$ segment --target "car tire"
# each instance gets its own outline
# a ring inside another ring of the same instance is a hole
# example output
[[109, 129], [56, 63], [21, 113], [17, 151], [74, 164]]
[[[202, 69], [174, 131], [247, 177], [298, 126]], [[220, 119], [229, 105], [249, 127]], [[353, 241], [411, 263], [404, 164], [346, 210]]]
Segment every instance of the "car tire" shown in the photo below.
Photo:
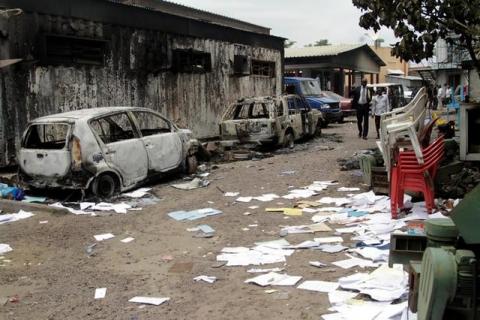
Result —
[[186, 158], [186, 166], [185, 170], [188, 175], [193, 174], [197, 172], [198, 164], [197, 156], [195, 155], [191, 155]]
[[328, 126], [328, 122], [326, 121], [322, 121], [321, 126], [321, 128], [327, 128]]
[[95, 179], [92, 184], [92, 193], [99, 198], [106, 199], [110, 198], [118, 191], [118, 187], [119, 187], [116, 180], [112, 175], [108, 174], [103, 174], [95, 178]]
[[287, 148], [293, 149], [295, 144], [294, 139], [293, 133], [289, 132], [285, 134], [284, 141], [284, 147]]
[[315, 128], [314, 137], [320, 137], [322, 134], [322, 122], [319, 121], [316, 127]]
[[342, 116], [338, 122], [339, 123], [341, 124], [344, 123], [344, 116]]

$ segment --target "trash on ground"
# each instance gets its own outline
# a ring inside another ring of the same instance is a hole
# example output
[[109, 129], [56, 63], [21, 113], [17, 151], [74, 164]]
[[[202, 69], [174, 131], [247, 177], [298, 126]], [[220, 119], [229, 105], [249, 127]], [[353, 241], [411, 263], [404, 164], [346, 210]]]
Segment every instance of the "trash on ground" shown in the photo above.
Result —
[[278, 286], [293, 286], [297, 284], [302, 278], [301, 276], [290, 276], [286, 274], [281, 274], [274, 272], [269, 273], [265, 274], [249, 279], [245, 280], [245, 283], [253, 283], [263, 287], [271, 285]]
[[320, 244], [335, 243], [341, 243], [343, 242], [343, 238], [338, 236], [332, 236], [330, 237], [325, 237], [315, 238], [314, 241], [320, 243]]
[[195, 178], [194, 179], [188, 182], [170, 185], [173, 187], [177, 189], [184, 190], [193, 190], [198, 188], [202, 188], [207, 186], [211, 183], [209, 181], [205, 179]]
[[20, 211], [18, 213], [6, 214], [0, 214], [0, 224], [3, 224], [12, 222], [28, 218], [34, 216], [34, 214], [33, 213], [22, 210], [18, 210]]
[[302, 214], [302, 209], [294, 208], [266, 208], [265, 210], [266, 212], [283, 213], [284, 215], [291, 216], [301, 216]]
[[129, 302], [144, 304], [148, 304], [158, 306], [170, 300], [170, 298], [168, 297], [147, 297], [137, 296], [135, 297], [130, 299]]
[[24, 197], [22, 201], [22, 202], [31, 203], [42, 203], [46, 202], [47, 198], [45, 197], [26, 196], [24, 196]]
[[148, 192], [152, 190], [152, 188], [140, 188], [136, 190], [131, 192], [121, 194], [124, 196], [134, 198], [141, 198], [148, 194]]
[[168, 213], [169, 216], [174, 219], [178, 221], [189, 220], [195, 220], [207, 217], [208, 216], [217, 215], [222, 213], [222, 211], [216, 209], [210, 208], [203, 208], [205, 209], [201, 209], [189, 211], [177, 211]]
[[10, 245], [6, 244], [4, 244], [0, 243], [0, 255], [4, 254], [13, 250]]
[[186, 231], [193, 232], [199, 232], [199, 231], [205, 234], [211, 234], [215, 233], [215, 229], [214, 229], [208, 225], [204, 224], [196, 227], [186, 229], [188, 230]]
[[276, 267], [277, 268], [252, 268], [247, 270], [248, 273], [261, 273], [276, 272], [280, 272], [284, 271], [284, 268], [280, 268]]
[[23, 199], [25, 195], [24, 190], [20, 188], [16, 187], [13, 187], [3, 183], [0, 183], [0, 198], [3, 199], [15, 200], [19, 201]]
[[43, 220], [39, 221], [39, 224], [47, 224], [48, 222], [48, 220]]
[[247, 196], [249, 197], [239, 197], [234, 201], [238, 202], [247, 203], [251, 201], [252, 201], [253, 197]]
[[128, 237], [119, 241], [123, 242], [121, 243], [128, 243], [133, 241], [135, 239], [132, 237]]
[[210, 276], [202, 275], [194, 278], [193, 280], [197, 282], [202, 281], [209, 283], [214, 283], [217, 279], [218, 278], [214, 276]]
[[322, 268], [327, 266], [327, 264], [317, 261], [309, 261], [309, 265], [319, 268]]
[[291, 226], [283, 227], [280, 232], [284, 232], [288, 234], [301, 234], [308, 233], [325, 232], [332, 231], [332, 229], [324, 223], [316, 223], [318, 224], [305, 225], [295, 226]]
[[105, 298], [106, 294], [107, 288], [97, 288], [95, 291], [94, 299], [101, 299]]
[[340, 286], [337, 282], [330, 282], [324, 281], [314, 280], [312, 281], [305, 281], [298, 286], [297, 287], [298, 289], [302, 289], [311, 291], [324, 292], [326, 293], [334, 291]]
[[360, 191], [360, 188], [356, 187], [341, 187], [337, 189], [337, 191], [342, 192], [349, 192]]
[[110, 239], [116, 237], [111, 233], [105, 233], [107, 234], [94, 235], [95, 240], [98, 241], [102, 241]]
[[241, 193], [237, 192], [225, 192], [224, 195], [226, 197], [236, 197]]

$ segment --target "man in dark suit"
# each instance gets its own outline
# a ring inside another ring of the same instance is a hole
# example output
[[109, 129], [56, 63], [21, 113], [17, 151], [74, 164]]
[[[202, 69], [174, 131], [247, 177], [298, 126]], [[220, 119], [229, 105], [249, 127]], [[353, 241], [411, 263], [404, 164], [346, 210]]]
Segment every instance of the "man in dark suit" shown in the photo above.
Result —
[[369, 125], [369, 114], [371, 99], [371, 95], [367, 86], [367, 80], [363, 79], [360, 86], [354, 89], [351, 94], [352, 99], [352, 107], [356, 109], [358, 130], [359, 132], [358, 137], [367, 140]]

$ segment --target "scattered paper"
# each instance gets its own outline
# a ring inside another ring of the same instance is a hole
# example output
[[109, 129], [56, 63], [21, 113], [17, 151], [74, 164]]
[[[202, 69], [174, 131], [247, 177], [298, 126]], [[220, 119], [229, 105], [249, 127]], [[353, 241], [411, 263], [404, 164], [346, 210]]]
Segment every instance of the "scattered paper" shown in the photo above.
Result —
[[262, 275], [246, 280], [245, 283], [252, 283], [256, 284], [260, 286], [267, 286], [271, 285], [280, 286], [294, 286], [297, 282], [301, 280], [302, 276], [290, 276], [286, 274], [282, 274], [271, 272], [270, 273]]
[[319, 268], [322, 268], [327, 266], [328, 265], [318, 261], [309, 261], [309, 265]]
[[0, 242], [0, 255], [3, 254], [4, 254], [13, 250], [10, 245], [6, 244], [1, 244]]
[[288, 234], [302, 234], [306, 233], [327, 232], [333, 230], [325, 224], [323, 223], [316, 223], [318, 224], [305, 225], [295, 226], [291, 226], [285, 227], [281, 229], [281, 232], [284, 232]]
[[28, 218], [34, 216], [34, 214], [33, 213], [22, 210], [18, 210], [20, 211], [18, 213], [8, 214], [4, 214], [0, 215], [0, 224], [10, 223], [16, 221]]
[[227, 192], [223, 194], [225, 195], [223, 196], [228, 197], [237, 197], [239, 194], [239, 192]]
[[324, 252], [329, 253], [336, 253], [341, 252], [348, 249], [348, 247], [343, 246], [339, 244], [333, 244], [335, 245], [327, 244], [323, 244], [318, 247], [318, 249]]
[[134, 238], [132, 237], [128, 237], [119, 241], [123, 242], [121, 243], [128, 243], [134, 240]]
[[194, 179], [188, 182], [170, 185], [173, 187], [177, 189], [184, 190], [193, 190], [198, 188], [202, 188], [208, 186], [210, 182], [207, 180], [198, 178], [194, 178]]
[[46, 197], [42, 197], [28, 196], [24, 196], [24, 199], [23, 197], [22, 202], [33, 203], [44, 203], [47, 199]]
[[195, 220], [209, 216], [221, 214], [223, 212], [221, 211], [216, 209], [208, 208], [204, 208], [206, 209], [201, 209], [190, 211], [179, 211], [168, 213], [169, 216], [174, 219], [178, 221], [189, 220]]
[[337, 191], [342, 192], [349, 192], [360, 191], [360, 188], [354, 187], [341, 187], [337, 189]]
[[202, 281], [212, 284], [210, 283], [214, 283], [217, 279], [215, 276], [210, 276], [202, 275], [194, 278], [194, 281], [199, 282], [197, 281]]
[[166, 297], [144, 297], [139, 296], [132, 298], [128, 301], [131, 302], [145, 304], [155, 305], [157, 306], [162, 304], [170, 300], [170, 298]]
[[47, 224], [48, 222], [48, 220], [43, 220], [38, 222], [40, 223], [38, 224]]
[[332, 243], [341, 243], [343, 242], [343, 238], [338, 236], [334, 236], [330, 237], [326, 237], [316, 238], [313, 240], [321, 244]]
[[246, 271], [249, 273], [263, 273], [276, 272], [280, 272], [284, 271], [284, 268], [280, 268], [276, 267], [278, 268], [253, 268]]
[[252, 201], [253, 197], [239, 197], [234, 201], [238, 202], [247, 203], [251, 201]]
[[107, 234], [94, 235], [95, 240], [100, 241], [106, 240], [110, 239], [114, 237], [114, 235], [110, 233], [105, 233]]
[[302, 214], [302, 209], [294, 208], [266, 208], [265, 211], [268, 212], [274, 212], [283, 213], [284, 215], [291, 216], [301, 216]]
[[107, 288], [98, 288], [95, 290], [94, 299], [101, 299], [105, 298], [106, 294]]
[[125, 196], [133, 198], [141, 198], [148, 194], [149, 191], [151, 191], [151, 188], [140, 188], [132, 192], [127, 193], [123, 193], [123, 196]]
[[338, 283], [334, 282], [330, 282], [314, 280], [315, 281], [305, 281], [298, 286], [297, 288], [311, 291], [324, 292], [328, 293], [333, 291], [337, 289], [339, 285]]

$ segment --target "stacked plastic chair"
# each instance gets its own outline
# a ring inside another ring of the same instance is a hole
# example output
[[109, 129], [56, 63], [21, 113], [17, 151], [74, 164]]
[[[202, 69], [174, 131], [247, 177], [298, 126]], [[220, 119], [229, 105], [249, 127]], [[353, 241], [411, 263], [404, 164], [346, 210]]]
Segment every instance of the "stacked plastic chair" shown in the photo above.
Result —
[[389, 177], [391, 176], [391, 168], [393, 160], [394, 147], [399, 140], [409, 140], [415, 153], [417, 159], [419, 163], [423, 163], [423, 156], [419, 140], [417, 136], [423, 129], [426, 115], [428, 96], [425, 88], [421, 88], [412, 101], [404, 107], [396, 109], [391, 112], [386, 113], [381, 116], [380, 141], [378, 145], [382, 154]]
[[397, 219], [398, 211], [404, 207], [404, 195], [406, 190], [419, 192], [423, 193], [428, 213], [432, 213], [434, 206], [434, 200], [435, 196], [434, 189], [434, 180], [439, 166], [444, 154], [444, 139], [442, 135], [427, 147], [422, 150], [423, 158], [423, 164], [419, 163], [414, 151], [399, 151], [396, 160], [396, 164], [392, 167], [390, 185], [391, 209], [392, 218]]

